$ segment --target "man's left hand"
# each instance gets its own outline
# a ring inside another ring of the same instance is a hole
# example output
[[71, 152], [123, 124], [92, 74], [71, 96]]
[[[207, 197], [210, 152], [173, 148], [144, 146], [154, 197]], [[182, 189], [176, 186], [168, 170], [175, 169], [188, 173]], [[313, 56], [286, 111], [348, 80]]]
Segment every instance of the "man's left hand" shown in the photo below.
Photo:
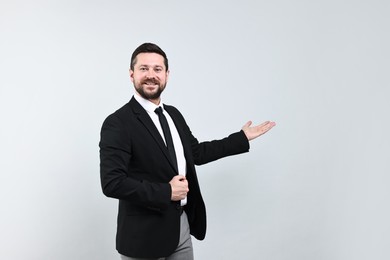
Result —
[[252, 125], [252, 121], [248, 121], [242, 128], [248, 140], [250, 141], [266, 133], [267, 132], [276, 125], [276, 123], [271, 121], [266, 121], [259, 125], [255, 126], [250, 126]]

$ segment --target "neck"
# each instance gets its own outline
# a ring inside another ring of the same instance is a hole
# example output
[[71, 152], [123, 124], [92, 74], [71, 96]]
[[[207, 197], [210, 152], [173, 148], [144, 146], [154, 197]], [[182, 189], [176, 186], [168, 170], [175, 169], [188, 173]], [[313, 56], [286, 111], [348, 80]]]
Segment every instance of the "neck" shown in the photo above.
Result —
[[162, 99], [159, 98], [157, 99], [148, 99], [148, 100], [156, 105], [159, 105], [160, 104], [160, 100]]

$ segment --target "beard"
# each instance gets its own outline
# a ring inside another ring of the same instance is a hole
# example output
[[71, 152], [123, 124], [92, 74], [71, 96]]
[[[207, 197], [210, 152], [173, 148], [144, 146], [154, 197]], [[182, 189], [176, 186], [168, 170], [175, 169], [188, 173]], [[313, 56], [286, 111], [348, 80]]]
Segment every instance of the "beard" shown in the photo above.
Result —
[[[149, 80], [144, 80], [138, 83], [134, 83], [134, 86], [137, 92], [144, 98], [148, 100], [152, 100], [160, 98], [161, 93], [163, 92], [166, 86], [166, 82], [164, 83], [160, 83], [160, 81], [152, 79], [147, 79]], [[157, 89], [156, 89], [153, 91], [147, 91], [147, 89], [146, 89], [148, 84], [158, 85]]]

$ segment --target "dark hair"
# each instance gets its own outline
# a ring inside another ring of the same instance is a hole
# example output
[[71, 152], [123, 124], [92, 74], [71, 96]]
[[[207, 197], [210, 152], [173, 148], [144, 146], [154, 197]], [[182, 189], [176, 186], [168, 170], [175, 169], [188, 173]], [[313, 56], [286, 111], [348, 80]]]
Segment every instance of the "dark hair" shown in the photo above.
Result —
[[144, 43], [135, 49], [131, 57], [130, 68], [132, 70], [134, 70], [134, 66], [136, 62], [136, 58], [138, 54], [143, 53], [155, 53], [160, 55], [163, 56], [166, 69], [168, 72], [168, 61], [167, 57], [165, 53], [160, 47], [155, 44], [151, 43]]

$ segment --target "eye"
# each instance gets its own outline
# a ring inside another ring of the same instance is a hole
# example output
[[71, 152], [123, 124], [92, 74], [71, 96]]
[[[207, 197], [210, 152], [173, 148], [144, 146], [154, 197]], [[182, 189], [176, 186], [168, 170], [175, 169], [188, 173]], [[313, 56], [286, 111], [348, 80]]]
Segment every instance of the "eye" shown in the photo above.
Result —
[[160, 67], [156, 67], [155, 70], [157, 72], [162, 72], [162, 68]]
[[139, 67], [140, 71], [147, 71], [147, 67], [140, 67], [140, 69]]

